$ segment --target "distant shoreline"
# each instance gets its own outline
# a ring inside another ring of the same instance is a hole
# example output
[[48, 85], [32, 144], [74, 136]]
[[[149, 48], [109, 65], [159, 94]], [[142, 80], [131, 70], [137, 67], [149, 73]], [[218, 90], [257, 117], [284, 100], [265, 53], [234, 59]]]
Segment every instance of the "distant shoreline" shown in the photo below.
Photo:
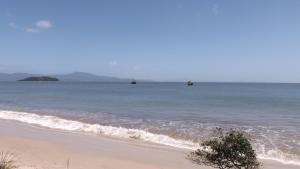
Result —
[[48, 76], [30, 76], [32, 77], [27, 77], [23, 79], [17, 80], [20, 81], [61, 81], [57, 78], [56, 78]]

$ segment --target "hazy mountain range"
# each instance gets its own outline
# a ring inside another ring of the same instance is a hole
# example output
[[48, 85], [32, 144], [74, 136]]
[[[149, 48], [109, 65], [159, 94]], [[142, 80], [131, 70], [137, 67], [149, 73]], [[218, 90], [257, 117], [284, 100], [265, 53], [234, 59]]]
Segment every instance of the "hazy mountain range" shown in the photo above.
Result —
[[[100, 76], [88, 73], [80, 72], [73, 72], [75, 73], [65, 74], [60, 74], [48, 75], [40, 74], [20, 73], [14, 73], [10, 74], [4, 73], [0, 73], [0, 81], [17, 81], [23, 79], [27, 77], [36, 76], [49, 76], [57, 78], [61, 81], [70, 81], [89, 82], [129, 82], [133, 79], [122, 78], [107, 76]], [[148, 81], [146, 80], [140, 80], [143, 81]]]

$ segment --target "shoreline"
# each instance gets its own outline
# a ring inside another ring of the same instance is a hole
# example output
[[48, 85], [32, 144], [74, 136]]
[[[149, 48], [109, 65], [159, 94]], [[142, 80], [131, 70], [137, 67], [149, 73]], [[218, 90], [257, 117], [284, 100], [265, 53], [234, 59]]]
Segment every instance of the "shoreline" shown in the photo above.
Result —
[[176, 148], [191, 150], [199, 149], [199, 144], [194, 142], [190, 140], [177, 139], [167, 135], [152, 133], [145, 130], [134, 128], [128, 128], [117, 126], [102, 125], [97, 123], [87, 123], [79, 121], [62, 118], [57, 116], [49, 115], [40, 115], [35, 113], [31, 113], [20, 111], [0, 110], [0, 119], [7, 120], [11, 120], [25, 123], [31, 125], [35, 125], [46, 128], [50, 129], [59, 130], [70, 132], [82, 133], [96, 135], [101, 135], [101, 136], [115, 139], [138, 140], [152, 144], [156, 144], [166, 146], [170, 146]]
[[13, 152], [20, 163], [19, 165], [26, 169], [41, 169], [48, 168], [55, 169], [66, 168], [67, 161], [70, 160], [70, 169], [77, 169], [87, 168], [92, 169], [118, 169], [122, 168], [127, 169], [135, 169], [142, 168], [149, 169], [156, 168], [173, 169], [188, 168], [195, 169], [199, 167], [185, 159], [186, 153], [188, 153], [181, 150], [158, 145], [139, 143], [138, 141], [127, 141], [78, 133], [67, 132], [38, 127], [14, 121], [6, 120], [0, 120], [0, 151], [6, 151]]
[[[127, 142], [134, 142], [139, 144], [139, 145], [143, 144], [159, 146], [164, 147], [171, 147], [177, 149], [192, 151], [197, 149], [201, 146], [196, 142], [172, 137], [167, 135], [156, 133], [152, 133], [142, 129], [134, 128], [129, 128], [118, 126], [102, 125], [98, 123], [88, 123], [62, 117], [44, 114], [40, 114], [35, 112], [31, 112], [19, 110], [0, 110], [0, 119], [6, 120], [10, 120], [18, 122], [45, 128], [49, 130], [62, 131], [82, 134], [94, 136], [100, 136], [103, 138], [107, 138], [117, 140], [121, 140]], [[297, 157], [290, 158], [286, 156], [279, 150], [274, 149], [268, 150], [264, 149], [265, 144], [258, 144], [256, 148], [257, 156], [262, 160], [266, 160], [275, 161], [287, 165], [300, 165], [299, 160]]]
[[[0, 120], [0, 151], [6, 151], [13, 152], [17, 158], [20, 169], [41, 169], [48, 168], [55, 169], [66, 168], [67, 161], [69, 161], [71, 169], [89, 168], [90, 169], [117, 169], [122, 168], [127, 169], [136, 169], [141, 168], [150, 169], [154, 168], [175, 169], [208, 169], [211, 167], [200, 166], [193, 163], [186, 159], [186, 155], [190, 152], [185, 150], [170, 147], [138, 142], [140, 141], [130, 141], [78, 133], [62, 131], [40, 127], [10, 120]], [[295, 169], [299, 167], [295, 165], [287, 165], [277, 162], [269, 160], [262, 160], [264, 168], [269, 169], [285, 169], [283, 168]]]

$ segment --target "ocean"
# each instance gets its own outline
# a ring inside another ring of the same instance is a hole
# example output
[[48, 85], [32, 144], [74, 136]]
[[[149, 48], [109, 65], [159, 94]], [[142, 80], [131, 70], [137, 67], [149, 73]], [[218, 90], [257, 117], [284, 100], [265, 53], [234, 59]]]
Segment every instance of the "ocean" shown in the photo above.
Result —
[[0, 119], [14, 120], [35, 125], [73, 132], [79, 132], [128, 139], [133, 139], [180, 148], [193, 150], [199, 147], [200, 142], [209, 138], [216, 127], [221, 127], [226, 129], [237, 128], [249, 133], [259, 158], [274, 160], [288, 164], [300, 165], [300, 84], [254, 83], [196, 83], [192, 86], [188, 86], [184, 83], [140, 83], [133, 85], [126, 83], [67, 82], [0, 82]]

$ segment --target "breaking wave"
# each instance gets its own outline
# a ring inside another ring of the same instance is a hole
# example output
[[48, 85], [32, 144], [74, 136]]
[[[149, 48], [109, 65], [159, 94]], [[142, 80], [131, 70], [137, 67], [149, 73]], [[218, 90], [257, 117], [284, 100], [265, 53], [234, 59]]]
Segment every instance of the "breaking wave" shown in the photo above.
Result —
[[80, 132], [86, 132], [96, 134], [121, 138], [132, 139], [138, 139], [144, 141], [175, 147], [187, 149], [195, 149], [200, 148], [198, 144], [191, 141], [185, 140], [175, 139], [166, 135], [156, 134], [142, 130], [136, 129], [129, 129], [121, 127], [105, 126], [97, 124], [91, 124], [83, 123], [78, 121], [68, 120], [53, 116], [43, 115], [39, 115], [31, 113], [23, 112], [9, 111], [5, 111], [1, 110], [0, 113], [0, 118], [8, 120], [15, 120], [21, 122], [37, 125], [54, 129], [58, 129], [67, 131]]

